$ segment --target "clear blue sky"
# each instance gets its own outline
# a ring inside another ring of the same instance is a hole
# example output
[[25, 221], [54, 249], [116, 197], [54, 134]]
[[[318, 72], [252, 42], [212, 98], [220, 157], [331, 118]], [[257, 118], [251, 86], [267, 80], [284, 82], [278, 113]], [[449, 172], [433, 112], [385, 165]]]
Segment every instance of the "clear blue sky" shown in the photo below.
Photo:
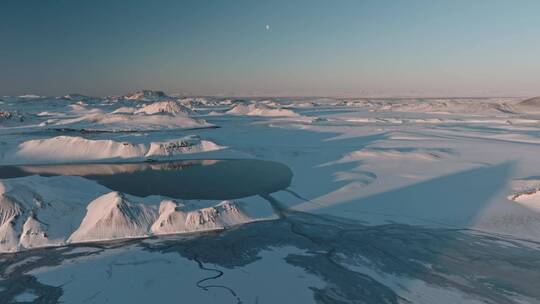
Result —
[[0, 5], [0, 96], [30, 93], [57, 95], [72, 92], [99, 95], [123, 93], [134, 89], [147, 88], [190, 94], [261, 95], [450, 95], [457, 96], [486, 95], [540, 95], [540, 0], [445, 0], [406, 1], [396, 0], [332, 0], [278, 1], [194, 0], [190, 1], [96, 0], [91, 1], [63, 0], [1, 0]]

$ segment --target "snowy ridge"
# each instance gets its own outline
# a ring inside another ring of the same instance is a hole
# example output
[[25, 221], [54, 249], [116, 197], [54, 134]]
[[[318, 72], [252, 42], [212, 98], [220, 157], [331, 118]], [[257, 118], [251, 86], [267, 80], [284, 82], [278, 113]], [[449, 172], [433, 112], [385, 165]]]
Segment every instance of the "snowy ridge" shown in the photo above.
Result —
[[358, 100], [343, 101], [339, 105], [350, 107], [364, 107], [371, 108], [377, 111], [410, 112], [423, 113], [457, 114], [470, 113], [476, 114], [480, 113], [484, 114], [488, 113], [492, 114], [511, 113], [515, 112], [515, 107], [511, 104], [504, 100], [452, 99], [435, 99], [423, 98], [421, 99], [380, 99]]
[[125, 111], [107, 113], [100, 110], [93, 110], [83, 114], [84, 108], [80, 106], [75, 111], [82, 112], [81, 116], [75, 118], [61, 119], [53, 119], [43, 122], [41, 126], [55, 129], [62, 128], [91, 131], [107, 131], [111, 132], [132, 131], [159, 130], [170, 129], [184, 129], [211, 127], [214, 126], [201, 119], [196, 119], [183, 115], [178, 115], [174, 116], [170, 115], [151, 115], [132, 113]]
[[161, 234], [184, 233], [200, 231], [217, 230], [244, 223], [250, 222], [254, 220], [246, 215], [234, 201], [224, 201], [213, 207], [190, 210], [183, 210], [186, 205], [168, 200], [162, 201], [158, 209], [153, 205], [146, 205], [142, 203], [133, 203], [120, 193], [116, 192], [111, 192], [96, 199], [88, 205], [86, 215], [78, 229], [70, 236], [68, 243], [147, 237], [153, 234]]
[[[0, 252], [12, 252], [24, 249], [56, 245], [62, 244], [67, 237], [57, 239], [54, 232], [55, 228], [43, 223], [36, 217], [38, 213], [44, 218], [54, 218], [57, 222], [54, 221], [50, 224], [63, 224], [60, 222], [68, 223], [62, 217], [62, 205], [57, 208], [47, 206], [36, 192], [27, 187], [17, 184], [9, 187], [0, 183], [0, 188], [5, 190], [0, 195]], [[52, 233], [52, 238], [49, 234], [50, 229]]]
[[[237, 201], [224, 201], [209, 207], [201, 207], [189, 202], [182, 203], [165, 199], [156, 203], [128, 196], [118, 192], [113, 192], [88, 180], [76, 177], [46, 177], [33, 176], [23, 178], [0, 181], [0, 252], [14, 252], [27, 249], [62, 245], [74, 243], [148, 237], [152, 235], [186, 233], [201, 231], [218, 230], [241, 224], [274, 217], [263, 216], [242, 203]], [[90, 199], [88, 193], [100, 193], [97, 198]]]
[[185, 154], [199, 153], [220, 150], [225, 148], [214, 143], [210, 141], [205, 140], [201, 140], [196, 136], [189, 136], [178, 140], [163, 142], [152, 142], [147, 152], [144, 157], [147, 158], [169, 158]]
[[513, 195], [508, 198], [508, 199], [527, 207], [535, 210], [539, 210], [540, 212], [540, 188], [537, 188], [521, 192]]
[[162, 113], [177, 116], [177, 115], [182, 116], [189, 116], [195, 113], [189, 108], [176, 101], [167, 100], [169, 101], [162, 101], [149, 104], [134, 112], [137, 114], [142, 113], [150, 115]]
[[19, 218], [23, 215], [25, 211], [20, 203], [9, 196], [1, 193], [0, 200], [0, 251], [15, 251], [18, 246], [18, 241], [19, 235], [16, 233], [21, 224]]
[[163, 92], [164, 91], [146, 90], [141, 90], [133, 93], [125, 94], [127, 95], [122, 96], [122, 98], [126, 100], [137, 101], [156, 101], [162, 99], [170, 97]]
[[192, 211], [186, 211], [183, 205], [173, 201], [163, 201], [160, 206], [159, 214], [158, 218], [151, 228], [152, 233], [157, 234], [169, 234], [187, 232], [222, 229], [239, 224], [252, 221], [240, 208], [235, 202], [229, 201], [224, 201], [215, 206]]
[[110, 240], [124, 238], [134, 238], [147, 236], [148, 230], [156, 215], [153, 209], [142, 204], [135, 204], [126, 199], [120, 192], [111, 192], [100, 197], [90, 203], [87, 207], [87, 211], [86, 215], [78, 229], [70, 236], [68, 242], [72, 243], [89, 241]]
[[75, 93], [71, 93], [63, 96], [60, 98], [67, 100], [80, 101], [84, 101], [93, 99], [97, 99], [96, 97], [92, 97], [81, 94]]
[[222, 103], [221, 102], [214, 100], [209, 100], [205, 98], [200, 97], [198, 98], [183, 98], [178, 100], [182, 105], [188, 108], [193, 109], [198, 107], [213, 106], [219, 105]]
[[152, 142], [149, 144], [138, 144], [126, 142], [121, 142], [113, 140], [92, 140], [81, 137], [63, 136], [52, 137], [54, 138], [30, 140], [22, 143], [12, 151], [6, 152], [4, 158], [1, 159], [3, 164], [9, 164], [24, 163], [29, 164], [34, 163], [55, 163], [79, 161], [93, 161], [132, 160], [170, 158], [178, 157], [188, 154], [199, 153], [220, 150], [226, 148], [210, 141], [202, 140], [197, 136], [189, 136], [165, 142]]
[[27, 218], [22, 228], [22, 231], [19, 242], [19, 246], [26, 248], [31, 248], [44, 247], [50, 245], [51, 243], [47, 236], [47, 225], [41, 222], [32, 214]]
[[225, 113], [236, 115], [258, 116], [273, 117], [296, 117], [301, 116], [290, 109], [277, 108], [273, 108], [264, 104], [251, 104], [247, 105], [241, 104], [237, 104]]

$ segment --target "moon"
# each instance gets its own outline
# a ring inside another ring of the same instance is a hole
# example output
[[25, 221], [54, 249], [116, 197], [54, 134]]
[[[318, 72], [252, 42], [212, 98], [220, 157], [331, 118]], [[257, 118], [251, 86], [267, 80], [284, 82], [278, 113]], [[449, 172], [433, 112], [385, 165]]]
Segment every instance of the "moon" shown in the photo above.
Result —
[[267, 24], [265, 27], [265, 28], [267, 31], [270, 30], [270, 25]]

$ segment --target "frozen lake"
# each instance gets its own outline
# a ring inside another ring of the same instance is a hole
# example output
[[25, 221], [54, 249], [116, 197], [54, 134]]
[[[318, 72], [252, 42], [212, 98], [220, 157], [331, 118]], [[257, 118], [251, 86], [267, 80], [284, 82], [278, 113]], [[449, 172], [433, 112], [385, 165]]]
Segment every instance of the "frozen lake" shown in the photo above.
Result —
[[290, 185], [293, 175], [291, 170], [285, 165], [277, 162], [251, 159], [242, 159], [238, 160], [199, 160], [133, 163], [87, 164], [46, 165], [26, 166], [0, 166], [0, 179], [7, 179], [32, 175], [49, 176], [79, 176], [96, 181], [109, 189], [141, 197], [153, 195], [160, 195], [180, 199], [232, 199], [256, 195], [272, 193], [286, 188]]

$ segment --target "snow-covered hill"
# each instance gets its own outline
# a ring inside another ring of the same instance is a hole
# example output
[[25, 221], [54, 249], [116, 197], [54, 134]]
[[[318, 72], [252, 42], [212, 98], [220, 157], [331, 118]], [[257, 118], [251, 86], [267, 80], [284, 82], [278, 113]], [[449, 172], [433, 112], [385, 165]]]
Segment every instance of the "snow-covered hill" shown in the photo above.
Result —
[[241, 204], [231, 201], [224, 201], [215, 206], [194, 210], [187, 209], [183, 204], [172, 201], [164, 201], [160, 203], [159, 212], [159, 216], [151, 228], [152, 233], [157, 234], [170, 234], [186, 232], [194, 232], [198, 231], [222, 229], [239, 224], [252, 221], [248, 215], [241, 209]]
[[142, 90], [131, 93], [122, 96], [123, 99], [133, 101], [140, 101], [145, 102], [152, 101], [156, 101], [169, 98], [169, 96], [162, 91], [150, 90]]
[[136, 110], [132, 114], [128, 111], [120, 111], [108, 113], [100, 110], [94, 110], [87, 113], [81, 113], [79, 117], [72, 118], [50, 119], [44, 122], [41, 126], [53, 129], [67, 129], [91, 131], [108, 131], [112, 132], [129, 131], [141, 131], [171, 129], [186, 129], [211, 127], [214, 126], [201, 119], [195, 119], [185, 115], [180, 115], [173, 116], [160, 113], [162, 115], [147, 115]]
[[297, 117], [300, 115], [289, 109], [277, 108], [270, 107], [264, 104], [247, 104], [249, 105], [241, 104], [237, 104], [225, 113], [227, 114], [240, 115], [255, 116], [278, 117]]
[[124, 142], [112, 140], [92, 140], [77, 136], [59, 136], [51, 138], [28, 140], [9, 150], [3, 152], [4, 157], [0, 159], [3, 164], [36, 164], [57, 163], [76, 162], [105, 161], [159, 159], [181, 159], [188, 155], [221, 150], [226, 148], [210, 141], [201, 139], [197, 136], [189, 136], [163, 142], [152, 142], [148, 144]]
[[181, 104], [180, 102], [168, 100], [169, 101], [162, 101], [149, 104], [134, 112], [137, 113], [143, 113], [151, 115], [157, 113], [161, 113], [173, 115], [188, 116], [195, 113], [189, 108]]
[[349, 106], [370, 107], [380, 111], [412, 112], [421, 113], [461, 114], [492, 114], [511, 113], [515, 111], [513, 105], [504, 101], [494, 100], [464, 99], [399, 99], [397, 100], [367, 100], [351, 101], [343, 105]]
[[30, 176], [0, 181], [0, 252], [11, 252], [34, 248], [63, 245], [73, 243], [147, 237], [153, 235], [226, 229], [233, 226], [254, 221], [276, 218], [269, 208], [262, 212], [260, 206], [250, 206], [238, 201], [223, 201], [211, 206], [212, 202], [178, 202], [169, 200], [143, 199], [129, 196], [108, 189], [93, 182], [80, 177], [63, 176], [51, 177]]
[[67, 241], [71, 243], [90, 241], [110, 240], [126, 238], [135, 238], [148, 236], [149, 229], [156, 217], [156, 209], [143, 204], [131, 203], [123, 194], [116, 192], [111, 192], [96, 199], [88, 204], [86, 215], [77, 229], [71, 235]]
[[535, 107], [540, 107], [540, 97], [534, 97], [532, 98], [531, 98], [524, 100], [520, 102], [519, 103], [520, 106]]

